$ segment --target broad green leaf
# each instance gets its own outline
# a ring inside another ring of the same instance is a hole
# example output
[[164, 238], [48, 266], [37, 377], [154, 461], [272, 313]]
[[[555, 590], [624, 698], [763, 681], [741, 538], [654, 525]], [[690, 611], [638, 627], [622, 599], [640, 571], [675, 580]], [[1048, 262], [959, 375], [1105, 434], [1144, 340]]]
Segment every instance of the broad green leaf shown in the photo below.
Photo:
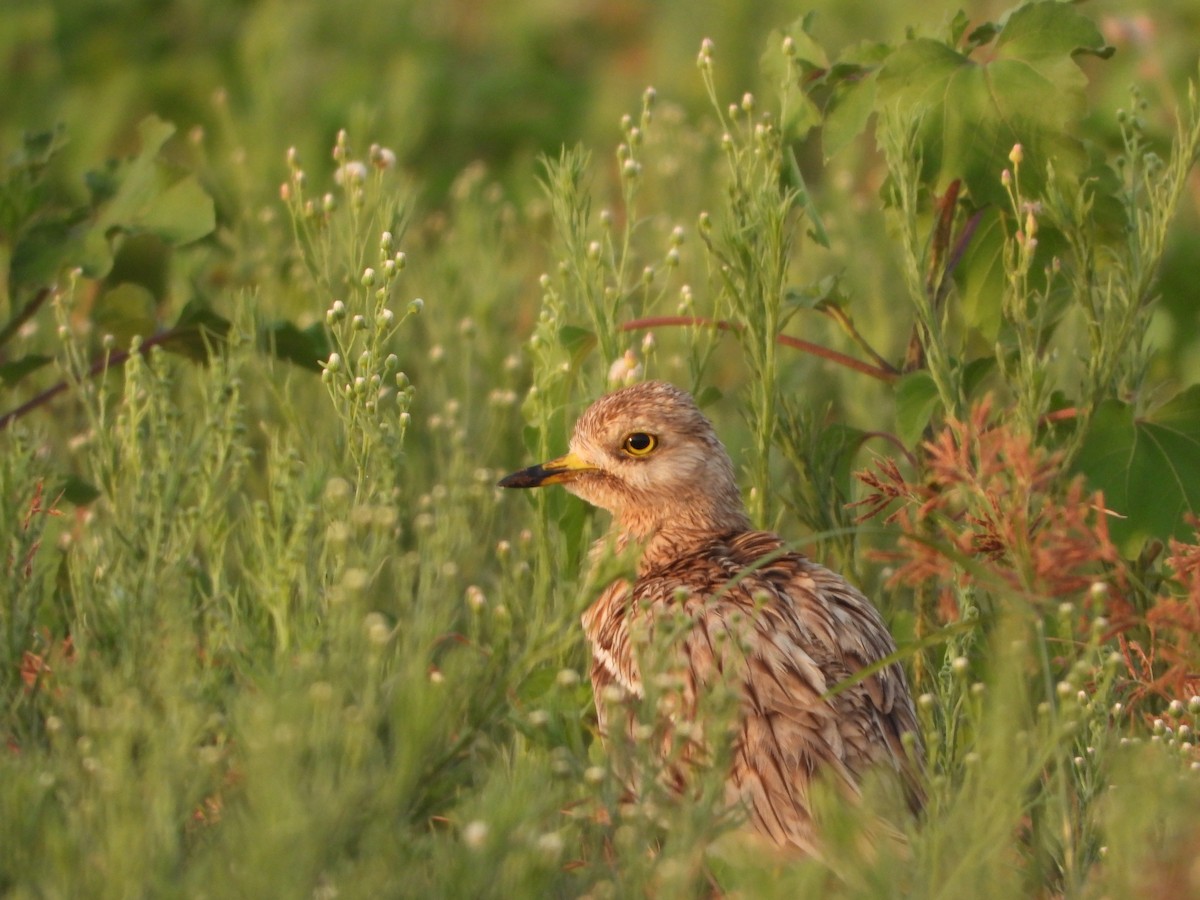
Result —
[[187, 176], [168, 187], [149, 203], [136, 225], [137, 229], [146, 231], [156, 235], [173, 246], [181, 246], [200, 239], [212, 232], [215, 227], [215, 211], [213, 202], [194, 176]]
[[1111, 537], [1128, 552], [1133, 552], [1147, 538], [1181, 537], [1185, 534], [1184, 515], [1200, 512], [1200, 386], [1193, 386], [1148, 416], [1136, 420], [1129, 405], [1114, 400], [1103, 403], [1092, 418], [1074, 466], [1087, 477], [1090, 484], [1104, 492], [1106, 506], [1122, 517], [1110, 520]]
[[53, 361], [51, 357], [37, 354], [31, 354], [0, 365], [0, 379], [6, 387], [14, 386], [31, 373], [47, 365]]
[[[798, 72], [801, 82], [827, 68], [828, 62], [824, 49], [813, 39], [809, 30], [814, 17], [811, 11], [797, 19], [784, 29], [772, 31], [766, 42], [766, 48], [760, 58], [760, 68], [768, 83], [782, 84], [790, 79], [794, 79], [793, 65]], [[793, 98], [785, 110], [780, 123], [787, 140], [801, 140], [813, 128], [821, 124], [822, 112], [806, 93]], [[790, 60], [783, 54], [782, 47], [785, 38], [792, 38], [793, 55]]]
[[86, 239], [84, 269], [88, 277], [104, 277], [112, 266], [113, 235], [147, 233], [157, 236], [172, 246], [180, 246], [209, 234], [215, 227], [215, 210], [212, 200], [193, 176], [178, 172], [159, 157], [162, 147], [174, 132], [174, 126], [150, 116], [139, 127], [142, 144], [138, 156], [124, 164], [91, 174], [88, 180], [96, 202], [101, 204], [100, 212]]
[[870, 116], [876, 108], [876, 72], [892, 52], [892, 46], [879, 42], [863, 41], [845, 49], [838, 61], [832, 64], [823, 76], [809, 85], [810, 89], [827, 89], [830, 93], [824, 104], [824, 121], [822, 129], [822, 147], [826, 162], [864, 131]]
[[896, 410], [896, 423], [898, 435], [905, 446], [914, 447], [920, 442], [924, 431], [941, 402], [936, 386], [931, 375], [924, 369], [904, 375], [897, 383], [895, 396]]
[[827, 112], [821, 136], [824, 157], [827, 162], [862, 133], [876, 104], [876, 81], [872, 73], [846, 86], [836, 93]]
[[138, 155], [113, 173], [113, 181], [106, 190], [114, 191], [96, 225], [105, 231], [113, 227], [123, 227], [138, 220], [163, 188], [161, 170], [157, 157], [163, 146], [176, 130], [174, 126], [151, 115], [141, 122], [138, 128], [142, 146]]
[[971, 361], [964, 367], [962, 381], [964, 393], [968, 397], [975, 397], [989, 375], [996, 371], [997, 361], [994, 356], [984, 356]]
[[760, 60], [763, 73], [781, 80], [786, 77], [790, 71], [782, 51], [782, 45], [785, 38], [790, 37], [793, 43], [793, 57], [803, 72], [827, 68], [829, 64], [824, 48], [811, 37], [811, 29], [815, 16], [811, 11], [797, 18], [785, 28], [773, 30], [767, 39], [766, 48]]
[[1042, 2], [1026, 5], [1016, 10], [1006, 21], [996, 43], [997, 52], [1011, 58], [1025, 60], [1048, 79], [1081, 90], [1086, 86], [1086, 77], [1075, 61], [1075, 55], [1087, 54], [1105, 58], [1111, 57], [1116, 48], [1107, 45], [1099, 29], [1091, 19], [1066, 8], [1059, 2]]
[[127, 345], [134, 336], [149, 337], [156, 332], [155, 298], [148, 288], [134, 283], [124, 282], [100, 294], [92, 311], [92, 320], [97, 330], [102, 334], [112, 334], [121, 345]]
[[279, 358], [316, 372], [321, 372], [321, 363], [327, 359], [332, 351], [327, 332], [323, 324], [318, 322], [302, 330], [287, 320], [266, 325], [259, 333], [259, 343], [262, 348]]
[[52, 283], [63, 268], [76, 265], [81, 248], [80, 223], [84, 215], [82, 210], [74, 213], [56, 216], [40, 222], [22, 231], [13, 246], [8, 279], [10, 296], [15, 296], [23, 289], [35, 291]]
[[1003, 256], [1005, 241], [1003, 224], [997, 209], [988, 209], [982, 213], [982, 217], [955, 270], [954, 279], [958, 289], [958, 299], [965, 321], [980, 332], [983, 338], [990, 343], [994, 342], [1000, 330], [1006, 278]]
[[1023, 144], [1026, 162], [1021, 175], [1028, 195], [1042, 192], [1046, 166], [1051, 160], [1062, 177], [1082, 178], [1089, 162], [1082, 143], [1073, 134], [1085, 107], [1085, 77], [1074, 59], [1082, 53], [1104, 56], [1109, 52], [1095, 24], [1068, 5], [1047, 0], [1018, 8], [1005, 22], [990, 59], [980, 63], [935, 40], [917, 39], [902, 45], [889, 57], [878, 75], [877, 104], [923, 113], [918, 140], [924, 165], [923, 176], [938, 190], [952, 179], [962, 178], [975, 204], [1004, 204], [1007, 198], [1000, 181], [1001, 171], [1012, 166], [1007, 156], [1015, 143]]

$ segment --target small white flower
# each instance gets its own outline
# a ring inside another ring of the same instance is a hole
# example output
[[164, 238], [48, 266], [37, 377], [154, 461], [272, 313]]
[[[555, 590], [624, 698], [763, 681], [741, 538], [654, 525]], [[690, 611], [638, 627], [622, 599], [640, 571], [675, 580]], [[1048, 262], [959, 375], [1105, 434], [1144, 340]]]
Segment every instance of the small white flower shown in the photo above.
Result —
[[369, 156], [371, 162], [377, 169], [384, 170], [390, 169], [395, 167], [397, 160], [396, 154], [389, 148], [376, 145], [371, 145]]
[[466, 589], [466, 601], [469, 607], [474, 610], [479, 610], [486, 606], [487, 602], [486, 596], [478, 586], [472, 585]]
[[562, 837], [556, 832], [549, 832], [542, 835], [538, 838], [537, 845], [538, 849], [547, 856], [552, 858], [556, 858], [561, 854], [564, 844]]
[[642, 367], [634, 351], [631, 349], [626, 351], [624, 355], [613, 362], [608, 373], [608, 380], [611, 385], [630, 385], [638, 381], [642, 374]]
[[480, 849], [485, 843], [488, 837], [489, 832], [489, 828], [487, 824], [480, 820], [473, 820], [464, 826], [462, 834], [463, 840], [466, 845], [472, 849]]
[[334, 179], [337, 184], [347, 186], [362, 184], [366, 179], [368, 171], [366, 165], [360, 161], [347, 161], [334, 172]]

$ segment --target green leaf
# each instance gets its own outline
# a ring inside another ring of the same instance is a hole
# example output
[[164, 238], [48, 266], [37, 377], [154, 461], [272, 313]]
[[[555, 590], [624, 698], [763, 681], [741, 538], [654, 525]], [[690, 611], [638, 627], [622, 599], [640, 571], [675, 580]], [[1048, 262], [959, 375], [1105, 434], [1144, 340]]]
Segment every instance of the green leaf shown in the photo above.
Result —
[[997, 209], [989, 209], [981, 213], [982, 218], [970, 240], [954, 273], [954, 279], [958, 289], [961, 309], [966, 323], [977, 330], [989, 344], [994, 343], [1000, 331], [1002, 316], [1002, 305], [1007, 279], [1004, 267], [1005, 232], [1000, 214]]
[[963, 368], [963, 390], [967, 397], [975, 397], [988, 377], [997, 369], [997, 361], [995, 356], [984, 356], [971, 361]]
[[154, 234], [173, 246], [180, 246], [196, 241], [212, 232], [215, 227], [215, 211], [213, 202], [194, 176], [187, 176], [166, 188], [146, 206], [136, 224], [137, 229]]
[[878, 74], [877, 105], [923, 112], [918, 143], [923, 162], [922, 177], [938, 190], [955, 178], [962, 178], [975, 204], [1004, 204], [1007, 198], [1000, 181], [1001, 171], [1012, 166], [1007, 157], [1014, 143], [1023, 144], [1026, 162], [1022, 174], [1024, 192], [1035, 196], [1044, 189], [1046, 164], [1052, 160], [1061, 177], [1082, 178], [1089, 161], [1083, 145], [1074, 135], [1085, 108], [1085, 76], [1075, 60], [1082, 52], [1104, 57], [1109, 51], [1094, 23], [1067, 4], [1046, 0], [1020, 7], [1006, 20], [990, 59], [980, 63], [935, 40], [915, 39], [895, 49]]
[[14, 296], [23, 289], [36, 290], [51, 284], [63, 268], [76, 265], [81, 246], [81, 237], [78, 227], [83, 217], [83, 210], [74, 213], [55, 216], [24, 229], [17, 238], [13, 246], [8, 279], [10, 295]]
[[100, 496], [101, 491], [90, 483], [72, 474], [67, 478], [59, 490], [63, 499], [76, 506], [85, 506], [91, 503]]
[[324, 324], [317, 322], [302, 330], [288, 320], [267, 325], [259, 333], [259, 343], [262, 348], [279, 358], [315, 372], [321, 372], [321, 362], [327, 360], [332, 350]]
[[1090, 484], [1104, 492], [1105, 505], [1123, 518], [1110, 519], [1110, 535], [1127, 552], [1133, 552], [1148, 538], [1183, 537], [1186, 532], [1184, 515], [1200, 513], [1200, 386], [1193, 386], [1144, 418], [1136, 419], [1129, 405], [1113, 400], [1103, 403], [1092, 418], [1074, 466], [1087, 477]]
[[37, 354], [30, 354], [7, 363], [0, 365], [0, 379], [6, 387], [13, 387], [29, 374], [45, 366], [53, 361], [51, 357]]
[[897, 432], [905, 446], [912, 447], [918, 444], [935, 411], [939, 408], [941, 401], [935, 384], [931, 375], [926, 370], [918, 370], [902, 377], [897, 383], [895, 396]]
[[122, 165], [112, 166], [102, 172], [91, 173], [88, 182], [93, 192], [94, 202], [101, 204], [101, 210], [86, 239], [84, 270], [89, 277], [102, 277], [111, 269], [114, 235], [148, 233], [157, 236], [172, 246], [180, 246], [205, 236], [215, 228], [215, 210], [213, 202], [194, 176], [179, 172], [159, 157], [162, 147], [175, 131], [174, 126], [152, 116], [143, 121], [139, 127], [142, 145], [137, 157]]
[[1073, 58], [1077, 55], [1086, 54], [1108, 59], [1116, 50], [1107, 44], [1094, 21], [1057, 2], [1030, 3], [1018, 9], [1007, 19], [996, 43], [996, 51], [1014, 59], [1021, 59], [1033, 66], [1045, 77], [1081, 90], [1086, 86], [1086, 77]]
[[847, 84], [833, 96], [827, 109], [822, 135], [822, 151], [827, 162], [843, 149], [865, 130], [868, 120], [876, 105], [876, 79], [871, 73], [857, 81]]
[[112, 334], [120, 344], [125, 345], [135, 336], [150, 337], [157, 331], [156, 308], [154, 295], [144, 286], [128, 282], [123, 282], [99, 295], [92, 312], [92, 321], [101, 334]]
[[[798, 70], [801, 81], [828, 68], [828, 62], [824, 49], [813, 39], [809, 30], [814, 17], [811, 11], [797, 19], [784, 29], [772, 31], [767, 40], [766, 48], [760, 59], [760, 68], [768, 83], [782, 84], [793, 77], [792, 65]], [[787, 106], [780, 124], [783, 134], [790, 140], [801, 140], [813, 128], [821, 123], [821, 112], [809, 96], [802, 94]], [[785, 37], [791, 37], [793, 44], [793, 55], [790, 61], [781, 50]]]

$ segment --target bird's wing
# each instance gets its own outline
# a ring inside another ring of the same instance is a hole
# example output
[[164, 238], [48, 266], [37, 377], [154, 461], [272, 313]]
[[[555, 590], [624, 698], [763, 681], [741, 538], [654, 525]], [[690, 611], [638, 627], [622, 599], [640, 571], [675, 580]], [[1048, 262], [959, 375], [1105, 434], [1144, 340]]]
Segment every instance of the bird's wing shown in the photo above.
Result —
[[605, 699], [606, 689], [614, 685], [626, 694], [641, 697], [643, 693], [639, 669], [631, 647], [629, 628], [630, 605], [632, 601], [632, 587], [628, 581], [621, 579], [609, 585], [600, 596], [582, 615], [582, 622], [592, 653], [591, 678], [600, 734], [606, 737], [608, 733], [607, 711]]
[[[708, 557], [711, 566], [722, 570], [724, 583], [693, 590], [686, 601], [694, 626], [683, 641], [690, 683], [684, 692], [699, 695], [718, 678], [741, 677], [744, 694], [741, 731], [731, 776], [759, 827], [778, 843], [812, 851], [809, 787], [815, 773], [831, 776], [850, 794], [857, 795], [860, 776], [874, 763], [886, 763], [911, 775], [901, 735], [916, 730], [916, 720], [902, 670], [894, 664], [833, 695], [827, 693], [855, 673], [894, 652], [895, 646], [879, 613], [864, 596], [838, 576], [798, 554], [785, 552], [778, 538], [761, 532], [736, 536]], [[670, 595], [675, 588], [663, 581], [652, 588], [653, 595]], [[659, 578], [670, 579], [673, 573], [664, 570]]]

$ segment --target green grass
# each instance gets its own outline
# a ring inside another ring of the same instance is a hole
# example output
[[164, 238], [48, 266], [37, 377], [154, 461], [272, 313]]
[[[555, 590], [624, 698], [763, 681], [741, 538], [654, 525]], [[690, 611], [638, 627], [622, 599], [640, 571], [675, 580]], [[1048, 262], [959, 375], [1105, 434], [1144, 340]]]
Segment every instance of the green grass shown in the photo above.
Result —
[[[0, 436], [0, 892], [7, 896], [708, 896], [715, 888], [747, 896], [1180, 896], [1196, 892], [1198, 660], [1192, 482], [1199, 347], [1189, 275], [1200, 241], [1194, 192], [1194, 12], [1183, 2], [1154, 11], [1157, 31], [1141, 45], [1120, 30], [1147, 27], [1115, 1], [1095, 13], [1118, 56], [1056, 71], [1091, 110], [1062, 128], [1110, 163], [1099, 200], [1051, 178], [1028, 147], [1008, 208], [987, 207], [958, 270], [945, 261], [977, 209], [962, 201], [942, 239], [923, 114], [905, 109], [875, 119], [879, 143], [841, 123], [845, 149], [825, 159], [826, 116], [852, 95], [812, 61], [864, 63], [857, 40], [902, 41], [906, 23], [943, 37], [954, 12], [827, 3], [806, 29], [777, 4], [744, 16], [685, 4], [616, 5], [614, 15], [488, 8], [478, 32], [437, 4], [362, 3], [333, 17], [322, 4], [180, 4], [85, 10], [69, 3], [0, 13], [0, 56], [25, 86], [0, 99], [4, 191], [0, 198], [0, 415], [35, 400]], [[824, 804], [825, 860], [766, 859], [738, 842], [714, 768], [685, 800], [656, 790], [628, 805], [597, 737], [579, 615], [597, 592], [586, 553], [607, 522], [561, 491], [506, 495], [493, 486], [502, 474], [563, 451], [573, 417], [614, 382], [664, 377], [696, 392], [734, 456], [754, 519], [862, 584], [892, 623], [918, 699], [928, 763], [926, 814], [908, 819], [887, 784], [869, 784], [862, 807]], [[896, 821], [908, 845], [863, 846], [879, 815]], [[1034, 202], [1042, 254], [1017, 237]], [[823, 356], [776, 343], [781, 332], [834, 352]], [[64, 133], [40, 143], [19, 137], [58, 121]], [[1100, 488], [1126, 519], [1106, 518], [1092, 493]], [[859, 519], [881, 489], [883, 515]], [[905, 371], [916, 333], [924, 359]], [[1137, 445], [1114, 464], [1106, 449]]]

